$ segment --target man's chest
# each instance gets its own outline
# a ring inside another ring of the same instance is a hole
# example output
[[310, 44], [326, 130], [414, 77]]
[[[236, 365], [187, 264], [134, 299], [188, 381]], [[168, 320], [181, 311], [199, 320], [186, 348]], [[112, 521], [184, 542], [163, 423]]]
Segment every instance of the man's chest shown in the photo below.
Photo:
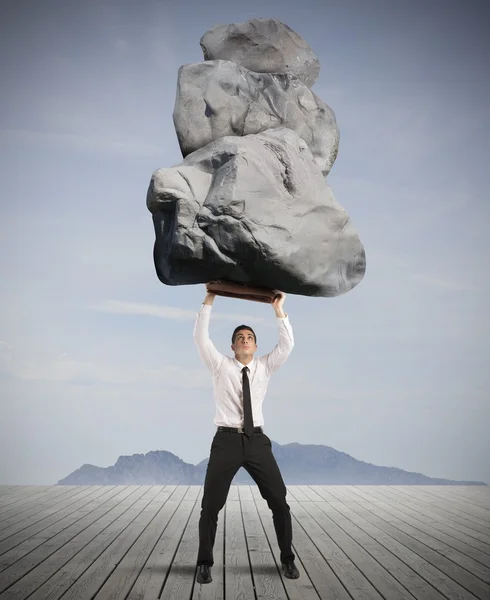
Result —
[[[243, 374], [240, 368], [232, 362], [223, 365], [215, 379], [215, 383], [217, 387], [226, 389], [230, 391], [232, 390], [241, 394], [243, 387]], [[250, 384], [251, 393], [259, 393], [267, 387], [268, 379], [265, 369], [261, 362], [257, 361], [250, 369], [247, 376]]]

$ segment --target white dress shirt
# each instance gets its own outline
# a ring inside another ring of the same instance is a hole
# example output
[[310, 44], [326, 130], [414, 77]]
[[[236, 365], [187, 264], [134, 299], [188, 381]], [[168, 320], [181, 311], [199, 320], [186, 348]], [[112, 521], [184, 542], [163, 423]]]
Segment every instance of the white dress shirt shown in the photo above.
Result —
[[[203, 304], [197, 316], [194, 331], [194, 339], [201, 357], [203, 361], [212, 373], [216, 409], [214, 421], [215, 426], [236, 427], [244, 427], [242, 377], [241, 369], [245, 366], [233, 357], [221, 354], [215, 347], [209, 337], [209, 324], [212, 306]], [[253, 419], [255, 427], [264, 425], [262, 407], [271, 374], [279, 368], [286, 360], [294, 345], [293, 332], [287, 316], [283, 318], [276, 317], [279, 327], [279, 342], [269, 354], [253, 359], [248, 365]]]

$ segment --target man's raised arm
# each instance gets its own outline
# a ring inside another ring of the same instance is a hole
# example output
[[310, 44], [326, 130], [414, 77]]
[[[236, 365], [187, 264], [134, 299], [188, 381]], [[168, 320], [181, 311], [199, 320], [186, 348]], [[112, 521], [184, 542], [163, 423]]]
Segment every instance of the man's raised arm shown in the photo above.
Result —
[[272, 305], [276, 315], [279, 328], [279, 339], [278, 343], [271, 352], [261, 359], [265, 361], [268, 372], [271, 373], [278, 369], [286, 360], [294, 347], [294, 338], [292, 328], [289, 322], [288, 315], [284, 312], [283, 307], [286, 295], [282, 292], [278, 292], [278, 295], [273, 302]]
[[201, 308], [196, 319], [193, 336], [202, 360], [213, 373], [218, 370], [224, 357], [221, 353], [219, 353], [210, 339], [209, 334], [209, 324], [212, 306], [215, 298], [215, 294], [211, 292], [207, 292]]

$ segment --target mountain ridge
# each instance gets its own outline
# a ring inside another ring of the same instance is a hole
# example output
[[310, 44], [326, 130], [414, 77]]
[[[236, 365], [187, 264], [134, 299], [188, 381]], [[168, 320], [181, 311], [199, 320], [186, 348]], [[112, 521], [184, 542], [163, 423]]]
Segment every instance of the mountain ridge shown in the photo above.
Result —
[[[488, 485], [484, 482], [472, 481], [460, 481], [430, 477], [419, 473], [407, 471], [394, 467], [379, 466], [354, 458], [348, 454], [328, 446], [317, 444], [302, 444], [295, 442], [282, 445], [272, 441], [272, 449], [286, 485]], [[58, 481], [57, 485], [148, 485], [152, 484], [203, 485], [208, 461], [208, 457], [195, 465], [187, 463], [171, 452], [164, 450], [153, 450], [144, 454], [120, 455], [113, 466], [101, 467], [86, 463], [65, 477]], [[240, 484], [255, 484], [249, 474], [241, 467], [231, 483]]]

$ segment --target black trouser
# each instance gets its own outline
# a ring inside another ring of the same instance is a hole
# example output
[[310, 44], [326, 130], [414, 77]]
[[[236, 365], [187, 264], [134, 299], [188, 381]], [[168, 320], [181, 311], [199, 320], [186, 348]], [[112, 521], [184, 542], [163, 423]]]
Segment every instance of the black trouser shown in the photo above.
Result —
[[287, 490], [272, 451], [270, 439], [263, 433], [255, 432], [250, 439], [242, 433], [218, 431], [213, 440], [205, 479], [199, 524], [199, 548], [197, 564], [214, 565], [213, 552], [219, 512], [225, 504], [232, 480], [239, 468], [243, 466], [254, 480], [272, 512], [274, 525], [280, 550], [281, 562], [295, 558], [292, 549], [292, 530], [290, 508], [286, 501]]

